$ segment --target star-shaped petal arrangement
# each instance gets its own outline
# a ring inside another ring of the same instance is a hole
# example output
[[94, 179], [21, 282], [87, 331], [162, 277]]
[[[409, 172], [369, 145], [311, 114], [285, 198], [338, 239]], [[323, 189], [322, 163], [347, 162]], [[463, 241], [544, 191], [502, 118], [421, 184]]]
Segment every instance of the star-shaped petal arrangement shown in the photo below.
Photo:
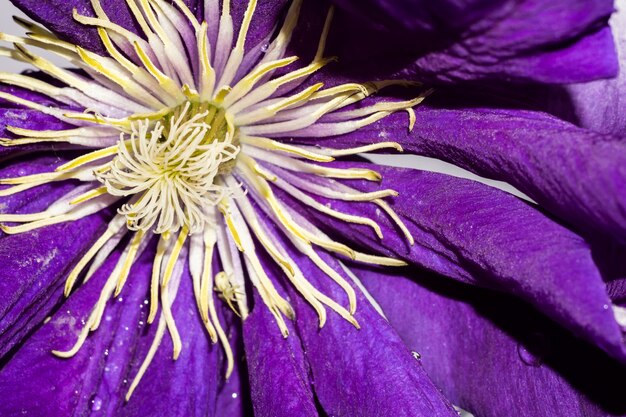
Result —
[[[17, 19], [28, 30], [26, 37], [0, 34], [0, 55], [31, 65], [36, 71], [22, 74], [0, 73], [0, 116], [2, 123], [0, 186], [0, 256], [13, 280], [3, 279], [0, 290], [9, 296], [0, 309], [4, 383], [0, 392], [8, 393], [10, 381], [38, 379], [38, 396], [24, 388], [0, 408], [3, 413], [45, 415], [131, 415], [247, 415], [249, 402], [257, 415], [390, 415], [455, 416], [457, 412], [426, 374], [418, 350], [432, 354], [434, 348], [403, 327], [404, 306], [416, 306], [430, 316], [405, 322], [445, 329], [455, 311], [465, 311], [467, 325], [485, 328], [485, 339], [508, 347], [512, 343], [454, 299], [467, 283], [509, 292], [623, 363], [626, 359], [622, 331], [624, 310], [604, 286], [610, 278], [591, 245], [599, 237], [612, 242], [624, 241], [623, 146], [611, 136], [582, 129], [538, 111], [465, 107], [451, 82], [468, 81], [465, 94], [475, 90], [474, 79], [572, 82], [614, 75], [615, 63], [605, 19], [613, 10], [602, 1], [590, 8], [550, 6], [564, 18], [550, 35], [536, 25], [546, 19], [533, 4], [498, 6], [484, 4], [465, 15], [448, 4], [451, 20], [440, 27], [401, 2], [395, 7], [373, 0], [357, 12], [350, 1], [339, 1], [340, 11], [323, 2], [229, 1], [138, 0], [61, 3], [24, 0], [15, 2], [42, 25]], [[533, 200], [532, 204], [476, 182], [439, 174], [379, 166], [361, 158], [362, 153], [407, 151], [440, 158], [487, 177], [509, 182]], [[425, 368], [453, 401], [481, 416], [502, 413], [505, 402], [486, 407], [481, 390], [459, 390], [444, 376], [451, 348]], [[425, 276], [418, 290], [394, 281], [398, 275], [416, 274], [411, 264], [463, 282], [441, 291]], [[564, 66], [600, 45], [604, 55], [593, 65], [563, 73], [547, 64], [556, 60]], [[412, 39], [446, 33], [427, 52], [410, 44]], [[529, 366], [535, 346], [524, 341], [514, 356]], [[525, 405], [520, 415], [544, 415], [559, 402], [545, 401], [546, 408]], [[514, 35], [506, 28], [520, 15], [531, 30]], [[540, 376], [540, 384], [565, 384], [555, 372]], [[354, 28], [363, 28], [359, 42], [377, 47], [367, 51], [354, 46]], [[489, 290], [475, 298], [470, 290], [470, 303], [489, 303]], [[584, 398], [586, 390], [566, 390], [562, 398]], [[483, 368], [488, 379], [501, 362]], [[447, 345], [443, 332], [432, 340]], [[385, 74], [364, 81], [367, 73]]]

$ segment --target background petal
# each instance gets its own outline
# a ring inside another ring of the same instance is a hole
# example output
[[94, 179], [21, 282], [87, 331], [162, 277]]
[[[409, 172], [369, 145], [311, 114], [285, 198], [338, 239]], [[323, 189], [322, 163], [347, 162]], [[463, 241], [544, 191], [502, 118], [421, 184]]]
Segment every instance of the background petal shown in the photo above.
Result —
[[422, 364], [448, 397], [457, 404], [481, 417], [499, 417], [513, 412], [518, 417], [541, 417], [555, 415], [578, 417], [626, 415], [626, 403], [619, 382], [626, 377], [626, 368], [617, 365], [603, 354], [569, 335], [523, 303], [501, 294], [456, 284], [420, 271], [407, 269], [394, 274], [357, 267], [355, 272], [383, 309], [390, 322], [410, 348], [420, 352]]
[[[408, 1], [392, 2], [369, 0], [366, 6], [356, 0], [337, 0], [338, 5], [352, 12], [343, 14], [337, 35], [331, 41], [341, 47], [339, 55], [348, 69], [359, 61], [353, 51], [362, 51], [356, 43], [368, 45], [368, 53], [378, 57], [374, 62], [386, 66], [392, 61], [401, 76], [422, 80], [450, 82], [481, 79], [517, 80], [564, 83], [611, 77], [618, 73], [613, 41], [605, 25], [613, 10], [612, 0], [545, 1], [537, 0], [494, 2], [489, 1], [445, 2]], [[362, 22], [349, 24], [355, 13], [364, 17]], [[362, 64], [373, 61], [359, 52]], [[367, 30], [363, 20], [379, 30]], [[349, 36], [356, 30], [362, 37]], [[579, 65], [582, 61], [590, 65]]]

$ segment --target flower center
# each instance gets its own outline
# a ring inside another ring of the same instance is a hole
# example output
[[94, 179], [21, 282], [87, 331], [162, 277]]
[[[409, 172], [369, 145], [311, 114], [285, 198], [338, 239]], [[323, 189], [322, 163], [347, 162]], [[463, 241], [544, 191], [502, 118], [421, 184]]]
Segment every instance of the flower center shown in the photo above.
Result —
[[240, 150], [238, 132], [227, 119], [227, 112], [213, 104], [185, 102], [155, 122], [145, 119], [132, 122], [130, 134], [121, 134], [117, 155], [104, 169], [96, 173], [96, 177], [104, 184], [108, 193], [115, 196], [132, 197], [118, 212], [126, 216], [128, 229], [146, 231], [152, 230], [156, 233], [174, 232], [185, 227], [192, 233], [202, 231], [207, 220], [207, 209], [215, 206], [225, 197], [231, 196], [241, 190], [226, 186], [220, 175], [231, 173]]
[[[76, 180], [82, 183], [39, 213], [0, 214], [0, 230], [8, 234], [22, 233], [63, 222], [74, 221], [124, 202], [117, 214], [68, 274], [64, 293], [69, 296], [76, 283], [88, 281], [117, 247], [121, 253], [72, 348], [52, 353], [66, 359], [78, 353], [90, 333], [99, 327], [109, 300], [119, 295], [132, 275], [131, 268], [152, 241], [159, 240], [153, 255], [148, 323], [158, 322], [152, 346], [128, 390], [128, 399], [146, 371], [166, 331], [170, 334], [175, 360], [184, 348], [172, 308], [184, 273], [189, 273], [197, 308], [211, 342], [222, 344], [226, 358], [226, 378], [234, 370], [234, 356], [216, 304], [221, 299], [245, 321], [248, 315], [252, 290], [262, 301], [253, 308], [267, 308], [284, 338], [290, 334], [285, 319], [295, 319], [290, 298], [298, 294], [315, 310], [322, 328], [330, 309], [358, 328], [356, 317], [358, 283], [326, 260], [336, 256], [367, 264], [392, 267], [406, 265], [403, 260], [360, 252], [330, 236], [309, 216], [321, 216], [369, 228], [380, 239], [384, 238], [378, 219], [391, 221], [411, 246], [414, 242], [409, 230], [386, 199], [399, 195], [394, 189], [357, 190], [348, 180], [380, 181], [381, 175], [372, 169], [337, 165], [334, 159], [384, 149], [403, 150], [398, 143], [358, 137], [350, 148], [332, 140], [373, 124], [395, 112], [407, 111], [410, 131], [416, 122], [413, 108], [429, 94], [429, 90], [408, 101], [364, 100], [388, 86], [416, 87], [412, 81], [390, 80], [324, 86], [323, 81], [310, 85], [306, 79], [335, 60], [324, 53], [334, 9], [329, 9], [312, 62], [292, 66], [300, 58], [287, 55], [292, 34], [298, 22], [302, 0], [293, 0], [280, 29], [267, 48], [245, 47], [257, 0], [250, 0], [235, 38], [229, 0], [208, 2], [216, 6], [205, 10], [206, 21], [200, 22], [183, 1], [127, 0], [129, 6], [145, 37], [131, 32], [111, 21], [97, 0], [91, 1], [96, 17], [74, 14], [74, 18], [84, 25], [96, 27], [108, 55], [102, 56], [46, 35], [47, 30], [29, 24], [31, 38], [3, 37], [15, 43], [10, 55], [32, 65], [61, 82], [63, 88], [26, 75], [0, 74], [0, 81], [52, 97], [66, 106], [48, 106], [2, 91], [0, 99], [46, 114], [71, 126], [63, 130], [25, 129], [14, 125], [5, 128], [13, 137], [0, 139], [0, 146], [58, 143], [71, 149], [84, 148], [86, 152], [51, 171], [0, 180], [0, 197], [16, 194], [34, 187], [58, 181]], [[345, 292], [345, 303], [332, 299], [310, 282], [299, 262], [316, 269]], [[24, 45], [41, 47], [79, 65], [87, 76], [68, 71], [33, 53]], [[358, 214], [365, 205], [377, 210], [374, 218]], [[84, 112], [68, 111], [67, 106], [84, 108]]]

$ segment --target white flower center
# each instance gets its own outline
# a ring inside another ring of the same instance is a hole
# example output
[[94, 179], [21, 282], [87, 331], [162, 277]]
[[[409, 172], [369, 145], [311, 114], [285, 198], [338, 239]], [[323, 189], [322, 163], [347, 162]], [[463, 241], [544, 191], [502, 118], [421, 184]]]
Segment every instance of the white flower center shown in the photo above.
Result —
[[205, 209], [216, 206], [224, 197], [232, 196], [241, 190], [226, 186], [220, 179], [220, 175], [231, 171], [240, 150], [235, 130], [228, 127], [224, 111], [212, 105], [186, 102], [156, 123], [146, 120], [132, 122], [130, 135], [122, 134], [118, 146], [118, 154], [105, 169], [95, 175], [105, 185], [108, 193], [117, 196], [132, 196], [131, 200], [118, 211], [127, 217], [127, 227], [132, 230], [153, 231], [158, 234], [177, 231], [185, 227], [192, 233], [202, 231], [208, 218]]

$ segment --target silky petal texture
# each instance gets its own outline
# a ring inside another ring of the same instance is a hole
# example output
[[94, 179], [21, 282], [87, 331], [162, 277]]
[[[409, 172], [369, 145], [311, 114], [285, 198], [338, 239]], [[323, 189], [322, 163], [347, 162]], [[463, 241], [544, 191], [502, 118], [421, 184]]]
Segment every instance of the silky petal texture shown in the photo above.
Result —
[[428, 1], [404, 0], [395, 1], [375, 0], [356, 1], [352, 0], [333, 0], [337, 5], [353, 14], [365, 19], [371, 25], [380, 29], [393, 30], [401, 29], [408, 32], [432, 32], [443, 33], [447, 32], [457, 33], [465, 29], [473, 23], [487, 16], [496, 9], [511, 7], [511, 1], [489, 0], [445, 0], [434, 3]]
[[0, 295], [0, 356], [4, 355], [25, 337], [35, 326], [39, 325], [44, 318], [61, 299], [64, 279], [81, 254], [88, 249], [93, 240], [105, 227], [106, 213], [99, 213], [72, 223], [64, 223], [13, 236], [8, 236], [0, 239]]
[[[129, 335], [137, 336], [139, 332], [121, 332], [114, 334], [118, 329], [116, 321], [104, 319], [98, 332], [87, 338], [82, 349], [70, 360], [61, 359], [52, 355], [51, 350], [71, 347], [98, 296], [101, 287], [117, 261], [119, 254], [113, 254], [93, 277], [91, 281], [77, 291], [53, 317], [30, 338], [22, 346], [0, 372], [0, 391], [4, 400], [0, 405], [0, 414], [5, 415], [21, 415], [71, 416], [88, 414], [92, 407], [91, 400], [99, 386], [99, 378], [103, 378], [105, 367], [114, 365], [119, 368], [121, 364], [109, 363], [109, 358], [105, 353], [106, 349], [111, 348], [110, 354], [116, 357], [116, 348], [112, 343], [114, 338]], [[125, 311], [122, 303], [112, 302], [107, 311], [108, 317], [131, 317], [130, 311]], [[119, 378], [119, 369], [113, 368], [113, 374]], [[113, 379], [112, 383], [117, 384], [122, 381]], [[133, 304], [134, 309], [139, 309], [139, 305]]]
[[[406, 78], [417, 78], [423, 81], [450, 82], [490, 79], [559, 83], [581, 82], [616, 76], [618, 68], [614, 44], [605, 23], [613, 11], [612, 0], [545, 1], [534, 0], [499, 2], [475, 1], [462, 3], [449, 1], [421, 7], [413, 2], [386, 2], [378, 0], [369, 1], [374, 7], [363, 7], [362, 3], [354, 0], [336, 0], [340, 5], [353, 12], [367, 15], [374, 26], [384, 26], [379, 31], [364, 30], [362, 22], [350, 24], [352, 13], [345, 13], [337, 35], [332, 38], [330, 44], [336, 43], [346, 68], [359, 68], [357, 64], [367, 65], [368, 61], [388, 67], [395, 66], [399, 76]], [[368, 54], [362, 54], [358, 45], [369, 45]], [[358, 28], [361, 37], [348, 36]], [[378, 58], [372, 61], [372, 54]]]
[[[403, 241], [402, 236], [381, 210], [370, 204], [349, 204], [319, 199], [324, 204], [329, 203], [338, 210], [375, 219], [383, 229], [384, 238], [380, 240], [370, 228], [338, 221], [308, 208], [304, 208], [311, 218], [316, 218], [318, 226], [332, 234], [356, 243], [368, 250], [399, 258], [461, 281], [498, 289], [521, 297], [564, 326], [602, 348], [620, 360], [626, 362], [626, 351], [621, 330], [610, 308], [611, 303], [599, 270], [595, 264], [588, 244], [581, 238], [526, 203], [509, 194], [477, 182], [435, 173], [385, 167], [375, 167], [385, 178], [380, 185], [381, 189], [397, 189], [402, 195], [392, 200], [392, 207], [405, 221], [416, 242], [413, 246]], [[360, 189], [370, 191], [380, 187], [363, 181], [353, 181], [352, 185]], [[302, 209], [298, 203], [292, 200], [290, 204]], [[346, 163], [337, 166], [353, 166]]]
[[[372, 416], [379, 415], [436, 417], [457, 415], [448, 402], [433, 384], [390, 326], [371, 306], [360, 291], [356, 290], [358, 308], [355, 316], [361, 325], [360, 331], [336, 313], [328, 309], [327, 323], [320, 329], [317, 315], [312, 308], [292, 286], [286, 286], [296, 313], [296, 329], [311, 370], [311, 376], [316, 397], [328, 416]], [[274, 240], [283, 244], [289, 255], [295, 262], [309, 282], [326, 295], [345, 307], [348, 303], [347, 297], [341, 288], [335, 284], [305, 256], [297, 253], [288, 246], [283, 236], [278, 234], [273, 225], [266, 223], [267, 229]], [[350, 278], [346, 276], [337, 260], [325, 253], [319, 252], [320, 257], [350, 283]], [[271, 276], [283, 276], [278, 267], [268, 262], [265, 264]]]
[[395, 141], [401, 144], [405, 151], [443, 160], [488, 178], [507, 182], [530, 197], [542, 207], [583, 232], [590, 234], [610, 236], [620, 241], [626, 241], [626, 144], [618, 138], [582, 129], [544, 113], [527, 111], [479, 108], [450, 110], [425, 106], [416, 109], [416, 124], [413, 132], [408, 131], [406, 114], [392, 115], [380, 122], [350, 134], [329, 138], [317, 144], [338, 147], [358, 146], [378, 141]]
[[275, 320], [270, 312], [264, 305], [260, 297], [255, 296], [255, 307], [250, 315], [244, 322], [244, 339], [254, 413], [255, 417], [306, 416], [314, 417], [318, 415], [315, 405], [311, 383], [301, 342], [291, 323], [287, 323], [291, 335], [285, 340], [277, 329]]
[[[481, 417], [498, 417], [512, 414], [521, 417], [566, 416], [571, 417], [626, 416], [626, 403], [621, 386], [614, 381], [623, 381], [626, 376], [626, 368], [617, 365], [606, 356], [567, 334], [523, 303], [500, 294], [446, 282], [443, 278], [408, 269], [392, 274], [387, 271], [374, 271], [356, 266], [355, 272], [380, 304], [393, 327], [397, 330], [407, 345], [420, 353], [423, 366], [453, 402]], [[402, 294], [402, 301], [398, 303], [398, 294]]]
[[[448, 402], [440, 393], [411, 355], [396, 333], [372, 307], [361, 293], [357, 291], [358, 310], [355, 316], [362, 326], [360, 331], [334, 313], [330, 313], [325, 328], [319, 329], [316, 321], [317, 317], [312, 308], [300, 297], [294, 298], [296, 309], [296, 321], [312, 372], [317, 397], [328, 415], [339, 416], [372, 415], [417, 416], [432, 417], [457, 415]], [[298, 264], [311, 282], [332, 298], [347, 304], [346, 296], [337, 286], [330, 284], [327, 276], [300, 257]], [[325, 261], [340, 273], [341, 269], [337, 262], [329, 256], [321, 254]]]
[[[222, 305], [222, 309], [218, 307], [218, 314], [222, 311], [222, 316], [227, 324], [226, 332], [233, 351], [234, 362], [233, 365], [233, 372], [227, 380], [222, 379], [219, 385], [216, 402], [216, 416], [245, 417], [253, 414], [250, 396], [250, 390], [242, 336], [241, 319], [229, 311], [224, 312], [227, 307]], [[222, 350], [219, 350], [220, 363], [219, 368], [220, 376], [225, 375], [225, 356]]]
[[166, 333], [160, 348], [130, 401], [125, 403], [124, 396], [153, 339], [157, 324], [146, 327], [148, 286], [150, 279], [152, 260], [148, 250], [132, 268], [130, 279], [120, 297], [109, 302], [100, 328], [89, 336], [81, 349], [73, 358], [66, 360], [54, 357], [49, 351], [54, 348], [63, 349], [71, 347], [84, 323], [103, 285], [119, 258], [119, 254], [112, 256], [85, 286], [79, 289], [55, 316], [26, 342], [0, 373], [0, 391], [5, 399], [19, 385], [21, 393], [0, 405], [1, 415], [15, 415], [26, 410], [28, 414], [52, 416], [97, 415], [133, 416], [142, 415], [193, 416], [215, 416], [217, 385], [222, 373], [217, 367], [217, 347], [210, 345], [194, 308], [190, 274], [184, 272], [173, 310], [183, 342], [183, 349], [177, 362], [172, 359], [172, 344]]
[[[43, 94], [35, 92], [22, 88], [0, 83], [0, 91], [9, 94], [31, 101], [33, 101], [46, 106], [51, 105], [64, 107], [60, 103]], [[4, 99], [0, 99], [0, 110], [4, 116], [5, 109], [21, 109], [35, 113], [35, 111], [27, 110], [22, 106]], [[26, 71], [25, 74], [51, 83], [50, 77], [46, 78], [40, 74], [42, 72], [34, 71]], [[5, 120], [1, 119], [0, 125], [4, 129]], [[56, 123], [60, 123], [57, 119]], [[56, 84], [53, 81], [52, 84]]]
[[[32, 0], [10, 0], [13, 4], [34, 20], [42, 24], [55, 33], [62, 39], [101, 54], [106, 52], [100, 40], [96, 29], [81, 24], [73, 19], [73, 9], [77, 10], [80, 15], [94, 16], [93, 9], [89, 0], [48, 0], [44, 1]], [[125, 0], [100, 0], [103, 8], [107, 14], [118, 24], [127, 29], [139, 33], [139, 26], [134, 20]]]
[[[39, 212], [44, 210], [52, 203], [75, 188], [76, 184], [70, 181], [47, 184], [31, 188], [21, 193], [3, 197], [0, 206], [0, 213], [7, 214], [22, 214]], [[13, 161], [0, 169], [0, 178], [10, 178], [44, 172], [49, 172], [65, 161], [56, 156], [51, 156], [45, 155], [22, 160]], [[4, 232], [0, 232], [0, 238], [6, 236]]]

